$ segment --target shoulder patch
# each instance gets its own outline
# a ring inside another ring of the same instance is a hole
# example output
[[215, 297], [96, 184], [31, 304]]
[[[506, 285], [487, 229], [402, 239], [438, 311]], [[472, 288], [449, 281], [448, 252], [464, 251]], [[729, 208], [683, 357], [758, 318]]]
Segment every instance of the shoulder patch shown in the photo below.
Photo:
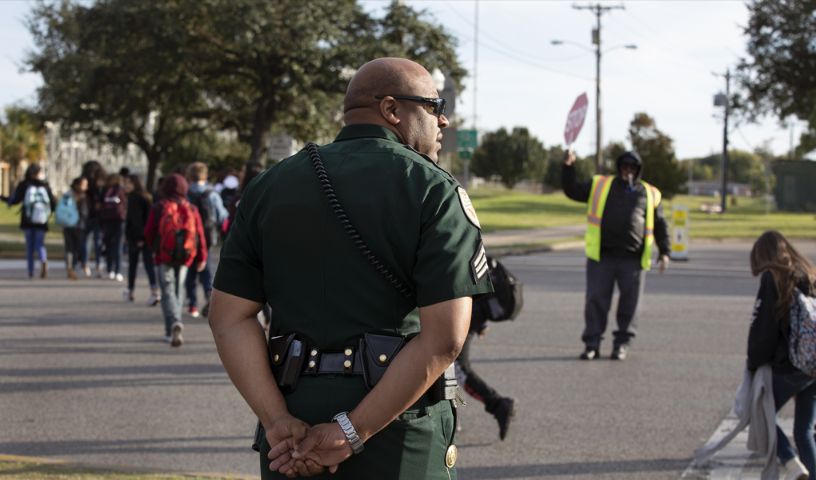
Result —
[[471, 223], [478, 228], [481, 229], [480, 223], [477, 216], [475, 209], [466, 191], [461, 186], [457, 186], [457, 192], [462, 208], [466, 216]]
[[478, 246], [474, 254], [471, 258], [470, 263], [471, 271], [474, 283], [477, 283], [488, 273], [489, 269], [486, 255], [485, 248], [482, 242], [479, 242]]

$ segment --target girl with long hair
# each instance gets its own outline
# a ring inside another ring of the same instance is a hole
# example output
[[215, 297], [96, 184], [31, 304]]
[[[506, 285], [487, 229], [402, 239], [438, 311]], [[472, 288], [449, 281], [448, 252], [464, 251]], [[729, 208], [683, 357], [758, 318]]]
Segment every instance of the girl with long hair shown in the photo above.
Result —
[[749, 333], [747, 367], [752, 371], [768, 363], [773, 370], [773, 394], [777, 413], [790, 398], [795, 397], [794, 438], [799, 457], [782, 430], [777, 426], [777, 456], [787, 469], [786, 479], [813, 479], [816, 472], [816, 439], [813, 434], [816, 421], [816, 378], [811, 377], [794, 367], [789, 358], [789, 345], [790, 331], [789, 316], [796, 289], [811, 297], [816, 291], [816, 270], [811, 262], [796, 250], [782, 234], [776, 231], [767, 231], [757, 239], [751, 251], [750, 262], [752, 274], [761, 277]]
[[101, 203], [104, 192], [104, 185], [107, 174], [99, 162], [95, 160], [91, 160], [84, 163], [82, 167], [81, 176], [87, 180], [88, 186], [86, 194], [89, 212], [86, 227], [83, 232], [83, 238], [80, 246], [81, 260], [85, 276], [91, 276], [91, 270], [89, 264], [89, 254], [87, 246], [88, 236], [92, 238], [95, 263], [95, 276], [101, 277], [101, 266], [103, 246], [98, 212], [101, 207]]
[[138, 175], [131, 174], [125, 177], [124, 189], [127, 194], [127, 213], [125, 227], [125, 236], [128, 249], [129, 262], [128, 269], [128, 285], [123, 294], [123, 298], [128, 301], [134, 301], [134, 292], [139, 256], [142, 256], [145, 271], [148, 277], [151, 293], [147, 303], [150, 307], [157, 305], [161, 298], [154, 266], [152, 252], [150, 246], [145, 243], [144, 231], [149, 214], [152, 207], [152, 197], [143, 186]]
[[[67, 277], [72, 280], [77, 280], [76, 267], [81, 264], [81, 244], [84, 238], [84, 230], [86, 226], [88, 215], [88, 205], [86, 194], [88, 183], [86, 179], [82, 177], [76, 177], [72, 181], [69, 189], [60, 200], [61, 204], [69, 205], [72, 203], [77, 215], [77, 220], [76, 224], [70, 225], [63, 225], [63, 231], [65, 262]], [[59, 210], [57, 210], [57, 220], [59, 224]]]
[[23, 181], [18, 184], [11, 196], [6, 199], [8, 206], [22, 204], [21, 208], [20, 227], [25, 237], [28, 278], [34, 278], [34, 253], [38, 254], [41, 264], [40, 277], [46, 279], [48, 270], [47, 253], [45, 245], [45, 236], [48, 229], [48, 220], [56, 205], [54, 196], [48, 184], [45, 180], [45, 172], [39, 164], [33, 163], [26, 169]]
[[122, 177], [118, 174], [110, 174], [106, 180], [104, 192], [98, 212], [99, 223], [103, 234], [106, 257], [106, 264], [109, 278], [120, 282], [125, 280], [120, 272], [121, 266], [123, 228], [127, 211], [127, 198], [122, 183]]

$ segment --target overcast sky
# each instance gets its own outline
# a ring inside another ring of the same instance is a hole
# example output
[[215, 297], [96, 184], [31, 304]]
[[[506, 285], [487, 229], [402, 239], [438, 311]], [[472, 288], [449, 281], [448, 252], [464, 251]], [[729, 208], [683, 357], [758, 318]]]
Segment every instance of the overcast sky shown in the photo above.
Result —
[[[627, 127], [636, 112], [645, 112], [656, 119], [658, 128], [673, 138], [679, 159], [722, 151], [722, 109], [713, 106], [713, 95], [724, 89], [725, 80], [712, 74], [734, 67], [746, 49], [742, 28], [749, 18], [744, 2], [738, 1], [646, 1], [600, 2], [605, 5], [624, 5], [625, 10], [614, 10], [602, 16], [602, 44], [605, 49], [627, 44], [637, 44], [637, 50], [615, 49], [602, 56], [603, 143], [626, 140]], [[595, 23], [594, 13], [573, 9], [571, 1], [522, 1], [500, 0], [478, 2], [478, 58], [476, 81], [477, 126], [481, 131], [514, 126], [526, 126], [547, 146], [562, 143], [566, 116], [577, 95], [586, 91], [591, 103], [584, 128], [574, 147], [581, 156], [595, 151], [595, 54], [569, 44], [554, 47], [549, 41], [560, 38], [592, 49], [590, 32]], [[33, 104], [40, 77], [19, 72], [24, 53], [34, 46], [22, 21], [34, 2], [21, 0], [0, 0], [0, 106], [18, 102]], [[459, 59], [470, 72], [474, 71], [475, 1], [407, 0], [407, 4], [423, 9], [458, 38]], [[750, 150], [767, 142], [776, 153], [788, 152], [791, 130], [780, 126], [778, 120], [769, 118], [759, 125], [745, 124], [731, 129], [731, 147]], [[473, 76], [465, 80], [465, 91], [460, 94], [457, 113], [465, 117], [467, 127], [473, 123]], [[380, 13], [390, 0], [362, 0], [365, 9]], [[803, 128], [798, 121], [793, 129], [795, 142]]]

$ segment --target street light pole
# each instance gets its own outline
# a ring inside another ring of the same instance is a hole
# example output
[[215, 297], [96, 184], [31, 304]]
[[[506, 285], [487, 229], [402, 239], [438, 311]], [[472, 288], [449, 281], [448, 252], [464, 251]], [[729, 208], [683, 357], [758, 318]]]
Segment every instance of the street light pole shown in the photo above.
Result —
[[726, 90], [724, 106], [723, 146], [722, 163], [722, 184], [721, 207], [721, 213], [725, 213], [726, 208], [728, 165], [729, 161], [728, 152], [728, 128], [730, 93], [730, 70], [726, 70], [725, 76], [726, 82]]
[[596, 27], [592, 33], [593, 44], [595, 44], [596, 66], [596, 149], [595, 164], [597, 173], [601, 173], [603, 144], [602, 146], [602, 126], [601, 103], [601, 57], [602, 53], [601, 46], [601, 16], [605, 13], [614, 9], [624, 9], [623, 5], [607, 6], [603, 6], [599, 3], [592, 5], [587, 5], [581, 6], [573, 4], [573, 8], [579, 10], [590, 10], [596, 15]]
[[596, 46], [595, 55], [596, 53], [596, 143], [595, 170], [597, 174], [603, 173], [601, 169], [602, 163], [602, 124], [601, 101], [601, 16], [599, 12], [596, 17], [597, 19], [596, 29], [593, 33], [593, 41]]

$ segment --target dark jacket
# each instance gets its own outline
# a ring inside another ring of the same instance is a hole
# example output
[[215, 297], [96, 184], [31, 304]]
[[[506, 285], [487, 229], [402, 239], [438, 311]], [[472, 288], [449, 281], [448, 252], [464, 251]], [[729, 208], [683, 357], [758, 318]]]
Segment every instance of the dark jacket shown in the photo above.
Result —
[[144, 231], [151, 208], [151, 202], [145, 197], [135, 192], [131, 192], [128, 196], [127, 201], [127, 208], [125, 232], [125, 237], [129, 244], [144, 240]]
[[[776, 304], [779, 299], [778, 293], [772, 273], [766, 271], [761, 274], [759, 290], [756, 297], [748, 338], [747, 367], [751, 372], [765, 364], [770, 364], [775, 373], [790, 373], [798, 370], [789, 361], [789, 325], [787, 317], [782, 321], [777, 320], [775, 316]], [[806, 280], [796, 285], [799, 289], [809, 295], [814, 293]]]
[[[56, 207], [57, 203], [48, 183], [40, 180], [35, 179], [33, 180], [25, 180], [19, 183], [14, 191], [7, 201], [9, 207], [18, 204], [23, 204], [28, 187], [33, 186], [44, 186], [47, 192], [50, 204], [50, 208], [52, 215]], [[48, 230], [47, 223], [42, 225], [36, 224], [32, 224], [27, 211], [21, 205], [20, 229], [37, 229]]]
[[[639, 165], [632, 187], [617, 174], [612, 182], [601, 220], [601, 256], [625, 256], [640, 257], [643, 253], [646, 205], [647, 201], [645, 185], [639, 180], [643, 167]], [[591, 190], [592, 182], [577, 182], [574, 166], [562, 165], [562, 187], [567, 197], [578, 202], [588, 202]], [[670, 245], [667, 224], [662, 214], [662, 203], [655, 208], [654, 217], [654, 230], [655, 242], [660, 255], [669, 255]], [[619, 170], [622, 155], [617, 162]], [[631, 157], [640, 160], [635, 155]]]

